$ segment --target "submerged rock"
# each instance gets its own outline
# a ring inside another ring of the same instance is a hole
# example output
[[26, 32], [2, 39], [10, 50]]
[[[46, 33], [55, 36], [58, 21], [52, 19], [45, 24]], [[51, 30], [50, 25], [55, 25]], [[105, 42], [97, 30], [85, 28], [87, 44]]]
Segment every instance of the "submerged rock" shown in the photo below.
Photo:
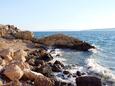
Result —
[[53, 35], [39, 39], [38, 42], [38, 43], [43, 44], [49, 47], [51, 46], [52, 47], [66, 49], [72, 49], [82, 51], [88, 51], [88, 49], [95, 48], [95, 47], [86, 42], [80, 40], [75, 38], [71, 37], [61, 34], [55, 34], [57, 35]]
[[85, 76], [81, 77], [77, 77], [76, 79], [76, 82], [77, 86], [102, 86], [101, 79], [91, 76]]

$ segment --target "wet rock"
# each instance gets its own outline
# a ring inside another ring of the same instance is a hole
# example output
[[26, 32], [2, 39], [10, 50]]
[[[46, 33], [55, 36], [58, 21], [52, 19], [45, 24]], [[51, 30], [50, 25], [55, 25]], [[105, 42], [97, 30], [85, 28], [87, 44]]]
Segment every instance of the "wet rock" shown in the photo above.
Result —
[[91, 76], [85, 76], [81, 77], [77, 77], [76, 79], [76, 82], [77, 86], [102, 86], [101, 79]]
[[63, 81], [55, 79], [54, 78], [55, 85], [53, 86], [76, 86], [70, 82]]
[[56, 65], [58, 64], [62, 67], [64, 67], [64, 64], [57, 60], [53, 63]]
[[79, 71], [77, 71], [76, 74], [77, 76], [81, 76], [83, 74]]
[[68, 71], [63, 71], [63, 74], [67, 75], [71, 73]]
[[52, 67], [52, 71], [57, 72], [61, 72], [64, 67], [64, 66], [61, 62], [56, 60], [53, 65]]
[[32, 40], [34, 36], [34, 34], [32, 32], [28, 31], [19, 31], [21, 32], [17, 32], [15, 35], [16, 38], [27, 40]]
[[62, 68], [63, 69], [59, 64], [54, 64], [52, 68], [52, 71], [55, 72], [62, 72]]
[[18, 80], [23, 76], [23, 72], [20, 67], [14, 64], [12, 64], [7, 66], [6, 65], [4, 73], [6, 77], [7, 76], [10, 80], [14, 80], [18, 79]]
[[75, 38], [67, 36], [63, 34], [57, 34], [53, 35], [39, 39], [40, 40], [37, 40], [38, 43], [43, 44], [49, 47], [59, 48], [66, 49], [70, 49], [82, 51], [88, 51], [88, 49], [95, 48], [95, 47], [85, 42]]
[[52, 60], [54, 58], [50, 55], [52, 54], [47, 53], [47, 51], [43, 49], [40, 49], [39, 52], [39, 56], [41, 60], [48, 61]]
[[27, 55], [27, 51], [26, 53], [23, 49], [19, 49], [21, 50], [18, 50], [15, 52], [14, 53], [13, 59], [18, 60], [24, 62], [26, 61], [26, 58], [25, 58]]
[[37, 66], [42, 65], [46, 65], [45, 61], [43, 60], [39, 60], [39, 59], [35, 61], [35, 65]]
[[39, 67], [40, 66], [38, 66], [35, 71], [41, 73], [46, 76], [49, 77], [53, 76], [52, 75], [52, 69], [48, 64], [42, 63], [44, 64]]

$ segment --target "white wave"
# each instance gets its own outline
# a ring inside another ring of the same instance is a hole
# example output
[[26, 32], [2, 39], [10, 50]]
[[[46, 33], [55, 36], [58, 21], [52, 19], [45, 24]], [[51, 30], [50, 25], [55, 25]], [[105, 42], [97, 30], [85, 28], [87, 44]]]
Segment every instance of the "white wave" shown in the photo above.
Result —
[[[89, 58], [91, 59], [87, 59], [86, 64], [88, 65], [86, 65], [88, 69], [88, 72], [91, 73], [96, 74], [96, 76], [101, 78], [102, 80], [107, 82], [111, 82], [115, 83], [115, 76], [110, 69], [107, 68], [102, 66], [101, 65], [97, 63], [95, 59]], [[112, 84], [112, 86], [113, 86], [113, 85]]]

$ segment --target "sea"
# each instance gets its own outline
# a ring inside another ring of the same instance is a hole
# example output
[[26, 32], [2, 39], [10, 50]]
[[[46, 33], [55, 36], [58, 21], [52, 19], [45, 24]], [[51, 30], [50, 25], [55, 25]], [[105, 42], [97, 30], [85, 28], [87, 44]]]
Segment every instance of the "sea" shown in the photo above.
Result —
[[[34, 32], [35, 36], [38, 38], [40, 38], [55, 34], [59, 34], [59, 33], [74, 37], [87, 42], [96, 47], [96, 49], [92, 49], [86, 52], [79, 51], [65, 50], [57, 49], [57, 52], [61, 52], [62, 55], [60, 57], [56, 58], [61, 61], [67, 65], [73, 65], [73, 69], [71, 68], [69, 69], [73, 72], [77, 70], [85, 72], [89, 75], [93, 75], [97, 76], [101, 78], [103, 82], [103, 86], [115, 86], [115, 54], [115, 31], [106, 31], [102, 30], [100, 31], [59, 31], [43, 32]], [[79, 64], [79, 69], [78, 67]]]

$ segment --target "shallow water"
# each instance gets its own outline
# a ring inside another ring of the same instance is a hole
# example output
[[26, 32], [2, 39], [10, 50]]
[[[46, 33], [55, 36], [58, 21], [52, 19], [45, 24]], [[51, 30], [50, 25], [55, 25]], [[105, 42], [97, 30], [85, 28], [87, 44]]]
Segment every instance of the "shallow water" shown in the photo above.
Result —
[[79, 32], [75, 31], [77, 32], [35, 32], [35, 35], [38, 37], [42, 37], [57, 33], [61, 33], [78, 38], [87, 42], [88, 42], [93, 45], [97, 47], [97, 49], [92, 51], [93, 52], [79, 52], [66, 50], [66, 54], [64, 51], [61, 57], [64, 59], [65, 59], [64, 62], [70, 64], [79, 64], [81, 66], [91, 67], [93, 68], [89, 70], [95, 72], [93, 73], [97, 73], [101, 74], [101, 76], [108, 78], [108, 77], [112, 79], [114, 82], [115, 80], [115, 61], [114, 63], [115, 59], [115, 31], [77, 31]]

